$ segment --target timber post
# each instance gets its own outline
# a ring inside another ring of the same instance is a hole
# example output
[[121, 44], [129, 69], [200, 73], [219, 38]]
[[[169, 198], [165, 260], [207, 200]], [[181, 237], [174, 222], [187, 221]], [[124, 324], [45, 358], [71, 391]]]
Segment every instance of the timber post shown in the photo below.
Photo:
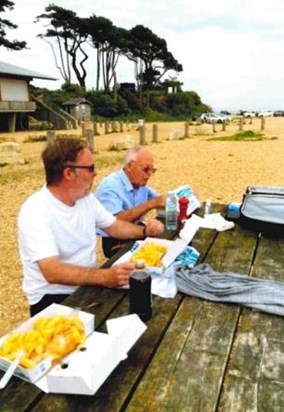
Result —
[[152, 137], [152, 141], [153, 143], [157, 143], [158, 141], [158, 126], [157, 124], [153, 124], [152, 131], [153, 129]]
[[88, 146], [92, 153], [94, 153], [94, 133], [93, 129], [87, 129], [86, 132], [86, 138]]
[[141, 125], [140, 127], [139, 125], [139, 139], [140, 145], [144, 145], [146, 144], [145, 139], [145, 125]]

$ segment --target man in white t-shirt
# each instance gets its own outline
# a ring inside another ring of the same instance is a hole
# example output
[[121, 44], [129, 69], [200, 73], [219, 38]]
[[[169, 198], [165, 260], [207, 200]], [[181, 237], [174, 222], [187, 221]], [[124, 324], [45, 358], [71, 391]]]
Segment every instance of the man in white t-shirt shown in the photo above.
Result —
[[24, 272], [23, 287], [28, 299], [32, 316], [52, 303], [59, 303], [76, 289], [80, 285], [102, 285], [110, 287], [118, 287], [127, 284], [134, 265], [130, 262], [114, 265], [107, 269], [96, 269], [95, 247], [96, 243], [96, 229], [101, 228], [110, 236], [123, 239], [140, 239], [146, 236], [153, 236], [160, 235], [164, 230], [163, 224], [157, 221], [145, 227], [120, 220], [107, 211], [95, 197], [91, 190], [96, 171], [93, 161], [93, 156], [85, 142], [75, 138], [61, 138], [48, 143], [42, 154], [46, 178], [46, 185], [40, 190], [29, 197], [22, 206], [18, 218], [19, 240], [20, 255]]

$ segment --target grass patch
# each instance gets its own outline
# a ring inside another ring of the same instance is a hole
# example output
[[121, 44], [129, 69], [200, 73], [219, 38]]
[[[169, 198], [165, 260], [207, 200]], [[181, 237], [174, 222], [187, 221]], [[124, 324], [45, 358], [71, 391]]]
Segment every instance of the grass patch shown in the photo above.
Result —
[[207, 140], [222, 141], [257, 141], [268, 140], [263, 133], [251, 131], [252, 130], [247, 130], [249, 131], [242, 131], [238, 132], [233, 135], [229, 136], [216, 137], [210, 138]]
[[39, 142], [47, 141], [47, 139], [46, 135], [41, 135], [39, 136], [28, 136], [24, 141], [24, 143], [28, 143]]
[[20, 183], [24, 183], [27, 181], [32, 180], [44, 181], [44, 173], [43, 168], [39, 163], [36, 167], [29, 164], [23, 165], [8, 165], [1, 170], [0, 179], [0, 185], [14, 185]]
[[8, 136], [0, 136], [0, 143], [9, 142], [16, 142], [16, 141], [15, 139]]

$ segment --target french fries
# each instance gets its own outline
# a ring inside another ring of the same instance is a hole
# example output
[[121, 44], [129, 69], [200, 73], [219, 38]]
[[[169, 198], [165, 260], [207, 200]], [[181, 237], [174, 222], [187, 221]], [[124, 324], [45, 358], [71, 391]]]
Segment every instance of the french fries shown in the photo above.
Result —
[[57, 315], [50, 317], [44, 317], [36, 319], [31, 329], [23, 333], [15, 332], [9, 335], [0, 347], [0, 356], [10, 361], [15, 359], [20, 350], [24, 350], [24, 354], [19, 364], [28, 369], [32, 368], [45, 357], [50, 356], [54, 362], [66, 355], [75, 349], [79, 344], [83, 343], [86, 337], [83, 324], [77, 315], [69, 318], [63, 315]]
[[150, 241], [146, 243], [135, 252], [134, 253], [130, 261], [135, 263], [138, 260], [143, 260], [146, 266], [157, 267], [161, 267], [162, 265], [161, 259], [162, 259], [168, 248], [167, 246], [155, 243], [156, 242], [150, 242]]

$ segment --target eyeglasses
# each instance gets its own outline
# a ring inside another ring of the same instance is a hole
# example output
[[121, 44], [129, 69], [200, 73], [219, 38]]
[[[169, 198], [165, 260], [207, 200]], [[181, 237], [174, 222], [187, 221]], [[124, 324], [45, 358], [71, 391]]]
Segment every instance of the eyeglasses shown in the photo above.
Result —
[[149, 174], [147, 173], [152, 173], [154, 174], [157, 170], [157, 169], [151, 166], [144, 166], [137, 164], [143, 172]]
[[143, 172], [148, 173], [152, 173], [154, 174], [157, 170], [156, 168], [148, 166], [146, 166], [142, 168]]
[[95, 164], [91, 164], [93, 165], [65, 165], [65, 167], [68, 167], [74, 169], [85, 169], [89, 171], [90, 173], [94, 173], [96, 171], [96, 167]]

